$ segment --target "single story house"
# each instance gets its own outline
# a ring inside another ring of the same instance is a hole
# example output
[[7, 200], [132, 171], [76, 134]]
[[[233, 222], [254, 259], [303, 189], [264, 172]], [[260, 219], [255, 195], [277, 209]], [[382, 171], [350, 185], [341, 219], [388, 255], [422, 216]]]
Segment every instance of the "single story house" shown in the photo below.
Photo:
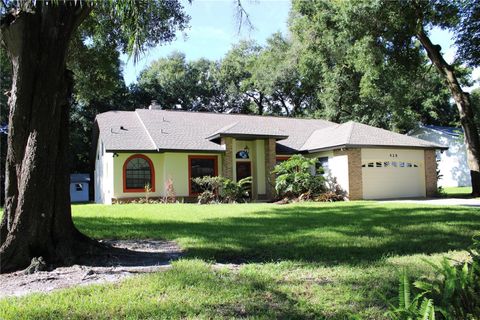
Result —
[[470, 171], [467, 160], [467, 154], [462, 128], [427, 125], [421, 125], [410, 132], [409, 135], [415, 137], [441, 145], [448, 146], [448, 151], [438, 150], [437, 153], [438, 167], [440, 175], [438, 182], [439, 186], [446, 187], [454, 187], [471, 186], [471, 182]]
[[138, 109], [134, 111], [112, 111], [100, 114], [96, 117], [94, 130], [95, 164], [94, 174], [95, 198], [96, 203], [109, 203], [143, 197], [161, 197], [165, 195], [166, 184], [173, 182], [176, 195], [186, 201], [193, 200], [199, 191], [192, 178], [210, 175], [220, 175], [236, 180], [249, 176], [253, 177], [252, 200], [273, 200], [275, 175], [270, 174], [276, 163], [298, 153], [311, 157], [318, 157], [321, 163], [328, 168], [328, 176], [333, 177], [350, 199], [372, 199], [431, 196], [437, 191], [435, 150], [447, 148], [442, 145], [355, 122], [339, 124], [323, 120], [231, 114], [224, 114], [148, 109]]
[[90, 174], [70, 174], [70, 196], [71, 202], [89, 202], [89, 192]]

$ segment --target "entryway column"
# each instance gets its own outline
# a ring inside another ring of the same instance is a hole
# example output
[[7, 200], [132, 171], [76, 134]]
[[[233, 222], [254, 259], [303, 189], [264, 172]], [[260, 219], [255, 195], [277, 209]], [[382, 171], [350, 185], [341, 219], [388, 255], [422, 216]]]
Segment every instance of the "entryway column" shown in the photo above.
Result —
[[275, 176], [272, 172], [276, 164], [276, 141], [273, 137], [265, 140], [265, 164], [266, 186], [266, 195], [269, 200], [273, 200], [275, 194], [274, 189], [275, 191]]
[[234, 180], [233, 179], [233, 168], [235, 159], [234, 154], [234, 147], [235, 139], [231, 137], [223, 137], [221, 140], [221, 145], [225, 145], [225, 155], [223, 161], [222, 171], [222, 176], [226, 178]]

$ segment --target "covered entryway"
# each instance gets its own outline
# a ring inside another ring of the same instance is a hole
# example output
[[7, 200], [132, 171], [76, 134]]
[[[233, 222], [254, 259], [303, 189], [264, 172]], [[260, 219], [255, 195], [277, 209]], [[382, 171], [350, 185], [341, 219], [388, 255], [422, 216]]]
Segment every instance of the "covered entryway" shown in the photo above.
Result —
[[364, 199], [384, 199], [395, 198], [426, 197], [425, 176], [424, 150], [384, 149], [362, 149], [362, 186]]

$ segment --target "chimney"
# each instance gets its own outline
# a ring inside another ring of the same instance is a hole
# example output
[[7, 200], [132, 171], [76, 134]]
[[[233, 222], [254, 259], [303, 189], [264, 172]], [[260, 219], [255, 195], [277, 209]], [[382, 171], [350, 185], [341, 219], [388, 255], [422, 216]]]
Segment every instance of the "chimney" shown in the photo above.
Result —
[[149, 106], [149, 110], [160, 110], [162, 109], [161, 104], [160, 106], [157, 102], [157, 100], [151, 100], [151, 104]]

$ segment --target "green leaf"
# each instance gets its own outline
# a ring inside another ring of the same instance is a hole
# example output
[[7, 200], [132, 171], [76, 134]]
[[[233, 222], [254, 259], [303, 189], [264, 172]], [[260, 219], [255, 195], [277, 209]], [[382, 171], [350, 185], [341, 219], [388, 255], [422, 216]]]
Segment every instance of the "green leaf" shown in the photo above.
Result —
[[403, 308], [408, 309], [411, 303], [410, 300], [410, 285], [409, 280], [406, 269], [403, 269], [403, 271], [400, 278], [399, 291], [399, 304], [400, 308]]
[[421, 318], [423, 320], [431, 320], [431, 319], [432, 309], [434, 314], [433, 300], [424, 298], [420, 307], [419, 314], [420, 312]]

